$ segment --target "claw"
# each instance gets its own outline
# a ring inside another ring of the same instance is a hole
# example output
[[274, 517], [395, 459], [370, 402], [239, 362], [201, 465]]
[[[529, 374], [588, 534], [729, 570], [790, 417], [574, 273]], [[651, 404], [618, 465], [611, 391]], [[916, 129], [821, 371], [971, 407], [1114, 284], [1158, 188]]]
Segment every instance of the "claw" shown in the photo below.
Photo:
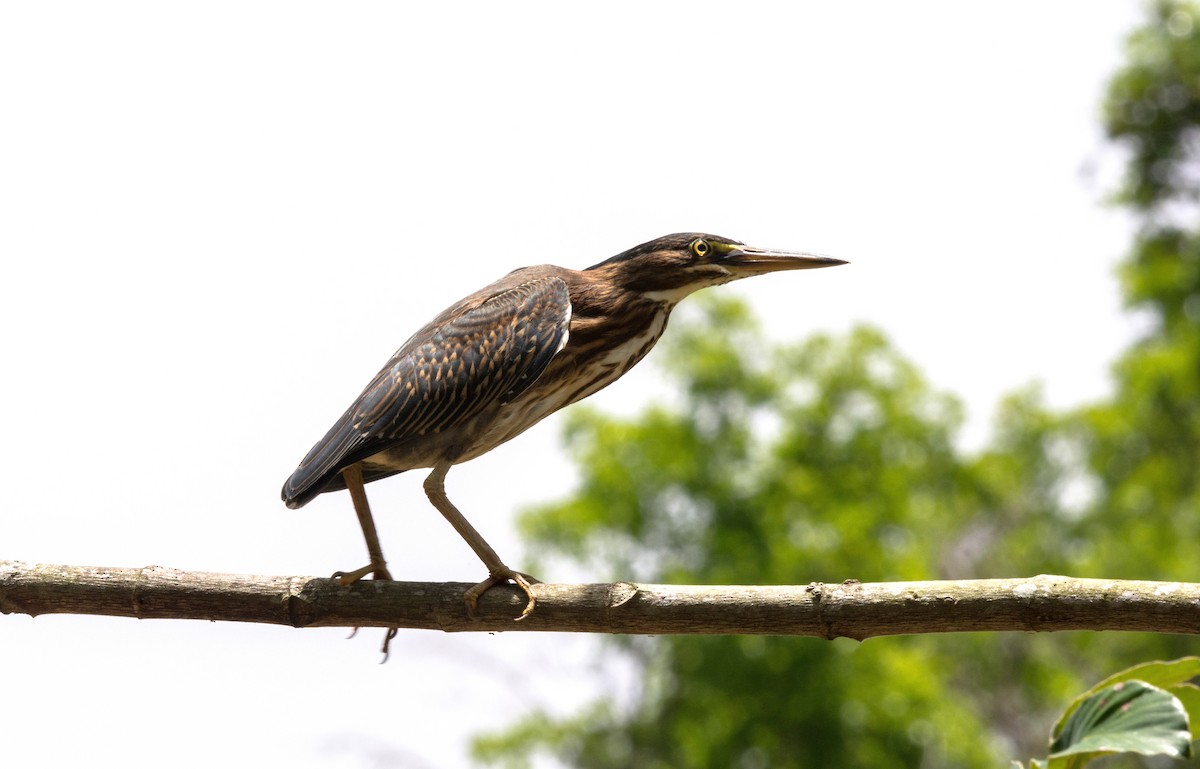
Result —
[[515, 621], [519, 621], [530, 615], [536, 607], [536, 598], [532, 589], [533, 584], [540, 584], [540, 581], [530, 575], [504, 567], [491, 573], [488, 578], [466, 591], [464, 597], [469, 617], [473, 618], [477, 617], [477, 603], [479, 598], [492, 587], [510, 581], [516, 584], [525, 594], [527, 598], [527, 603], [521, 614]]
[[399, 628], [397, 626], [388, 628], [383, 642], [381, 647], [382, 659], [380, 660], [380, 664], [386, 663], [389, 657], [390, 651], [389, 649], [391, 640], [397, 636]]
[[[337, 580], [341, 586], [349, 586], [359, 581], [369, 574], [372, 575], [372, 580], [393, 580], [385, 565], [381, 563], [377, 566], [372, 563], [351, 572], [340, 571], [332, 573], [331, 578]], [[389, 655], [390, 642], [398, 633], [398, 627], [389, 627], [381, 647], [382, 658], [380, 664], [386, 663]], [[360, 628], [355, 627], [348, 638], [353, 638]]]
[[348, 586], [362, 579], [369, 574], [373, 574], [373, 579], [378, 580], [393, 580], [385, 565], [368, 564], [368, 565], [350, 572], [336, 571], [330, 577], [337, 580], [343, 586]]

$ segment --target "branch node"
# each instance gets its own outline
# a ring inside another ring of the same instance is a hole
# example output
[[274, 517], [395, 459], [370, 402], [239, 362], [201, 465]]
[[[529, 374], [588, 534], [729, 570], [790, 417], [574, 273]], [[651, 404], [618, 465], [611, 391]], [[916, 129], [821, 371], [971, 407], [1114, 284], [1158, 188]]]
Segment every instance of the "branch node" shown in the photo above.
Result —
[[306, 597], [307, 587], [311, 579], [302, 577], [290, 577], [287, 592], [283, 597], [285, 608], [290, 624], [296, 628], [302, 628], [311, 624], [315, 616], [311, 602]]
[[[823, 630], [823, 637], [827, 640], [832, 640], [840, 636], [834, 629], [834, 623], [825, 617], [825, 612], [830, 603], [830, 596], [825, 584], [821, 582], [811, 582], [806, 587], [806, 591], [812, 595], [816, 616], [816, 622]], [[848, 580], [842, 584], [847, 585], [858, 581], [854, 580]]]
[[609, 610], [618, 609], [634, 599], [640, 591], [640, 585], [630, 582], [618, 582], [610, 585], [607, 607]]

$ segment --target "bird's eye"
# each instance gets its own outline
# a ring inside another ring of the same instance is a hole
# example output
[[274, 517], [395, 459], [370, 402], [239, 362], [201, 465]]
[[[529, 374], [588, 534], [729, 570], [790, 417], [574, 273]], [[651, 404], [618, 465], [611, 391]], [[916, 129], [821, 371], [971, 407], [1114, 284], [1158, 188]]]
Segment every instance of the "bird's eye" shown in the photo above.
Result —
[[692, 250], [697, 257], [704, 257], [709, 254], [711, 247], [705, 239], [697, 239], [692, 242], [691, 246]]

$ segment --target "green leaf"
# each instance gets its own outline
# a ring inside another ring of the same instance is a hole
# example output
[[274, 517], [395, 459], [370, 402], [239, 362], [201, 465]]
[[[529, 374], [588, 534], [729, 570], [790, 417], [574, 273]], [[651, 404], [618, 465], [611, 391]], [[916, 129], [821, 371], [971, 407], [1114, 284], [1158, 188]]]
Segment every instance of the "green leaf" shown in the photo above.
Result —
[[[1200, 657], [1188, 656], [1169, 661], [1153, 661], [1129, 667], [1102, 680], [1076, 698], [1068, 707], [1053, 728], [1053, 734], [1061, 734], [1065, 724], [1082, 702], [1102, 690], [1121, 682], [1135, 680], [1160, 688], [1167, 689], [1200, 676]], [[1191, 722], [1196, 722], [1196, 712], [1189, 709], [1189, 713], [1193, 716]]]
[[1187, 683], [1172, 686], [1166, 689], [1179, 700], [1187, 713], [1189, 725], [1194, 724], [1200, 724], [1200, 688], [1193, 684]]
[[1086, 697], [1067, 720], [1062, 730], [1051, 745], [1051, 766], [1074, 767], [1081, 766], [1093, 756], [1119, 752], [1189, 757], [1191, 736], [1188, 727], [1187, 715], [1181, 702], [1169, 692], [1141, 681], [1127, 680], [1111, 685]]

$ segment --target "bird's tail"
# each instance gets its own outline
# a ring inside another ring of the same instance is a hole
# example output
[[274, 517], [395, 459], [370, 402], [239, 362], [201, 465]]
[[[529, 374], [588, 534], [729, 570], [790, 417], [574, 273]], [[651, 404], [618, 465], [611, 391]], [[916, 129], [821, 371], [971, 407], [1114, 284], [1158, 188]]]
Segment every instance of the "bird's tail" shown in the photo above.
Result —
[[324, 438], [314, 445], [282, 487], [281, 497], [289, 509], [300, 508], [325, 491], [346, 488], [340, 471], [363, 458], [353, 455], [354, 445], [359, 438], [358, 431], [353, 429], [351, 412], [347, 412], [332, 426]]

